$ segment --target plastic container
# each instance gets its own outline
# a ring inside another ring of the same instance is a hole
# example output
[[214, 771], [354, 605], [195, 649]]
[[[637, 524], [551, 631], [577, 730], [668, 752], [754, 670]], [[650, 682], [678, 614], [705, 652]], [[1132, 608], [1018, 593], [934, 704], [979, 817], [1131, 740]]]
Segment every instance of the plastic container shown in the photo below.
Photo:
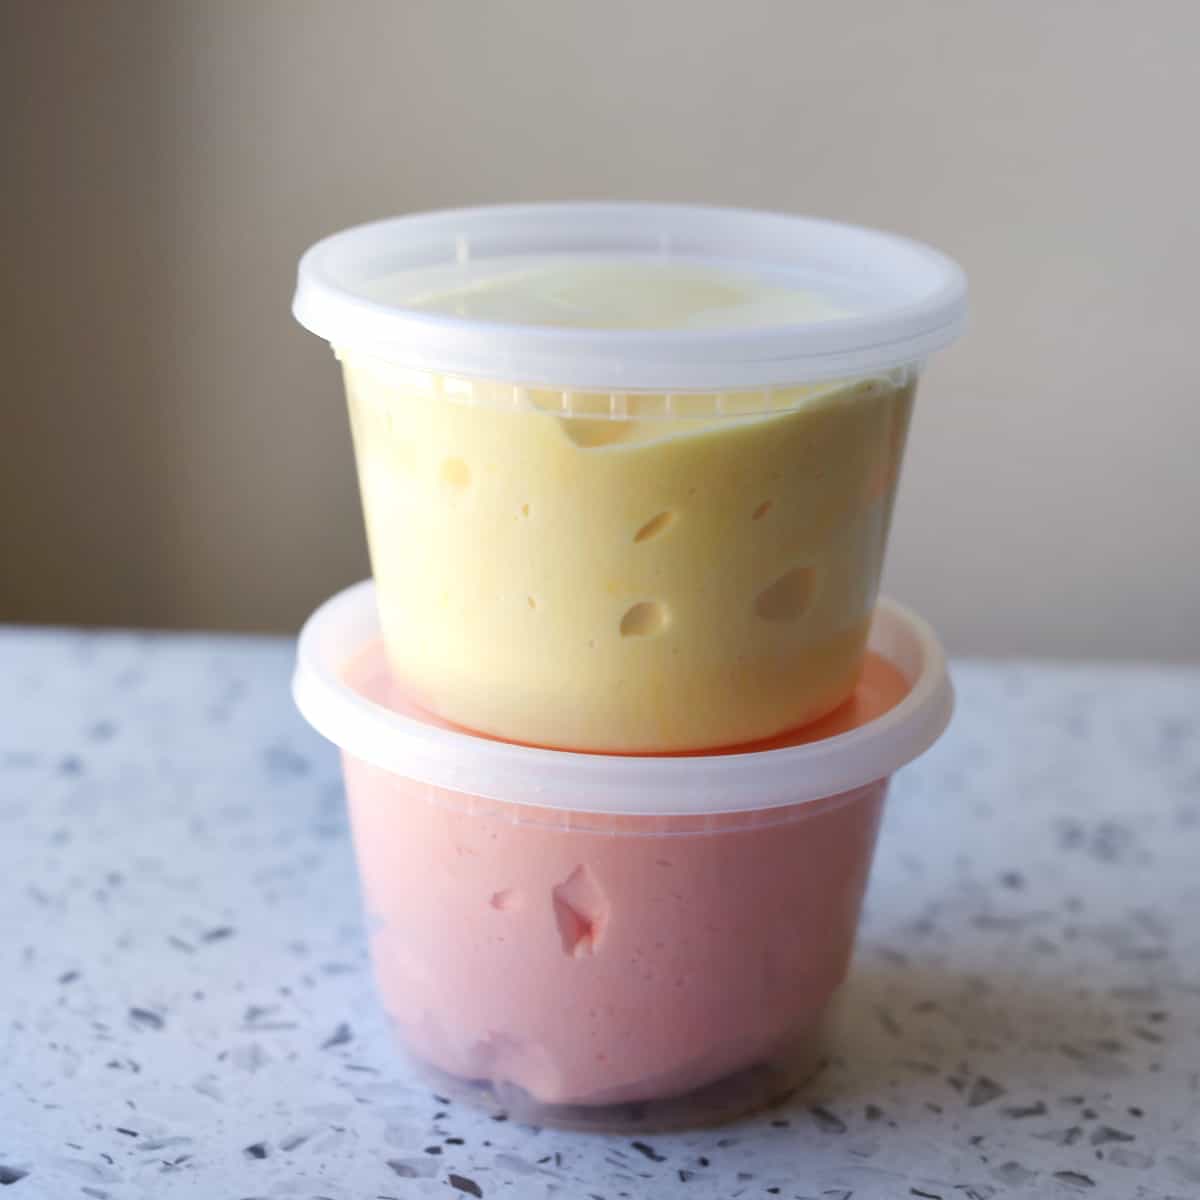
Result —
[[661, 753], [749, 743], [819, 718], [847, 699], [857, 677], [878, 582], [917, 377], [926, 356], [956, 337], [965, 316], [965, 284], [959, 268], [934, 250], [887, 234], [798, 217], [684, 206], [583, 204], [486, 208], [399, 218], [343, 232], [314, 246], [301, 260], [294, 312], [302, 323], [331, 342], [342, 361], [383, 632], [393, 669], [427, 710], [478, 732], [537, 745], [625, 753]]
[[332, 599], [314, 614], [301, 635], [293, 695], [307, 720], [340, 748], [382, 1002], [406, 1051], [444, 1089], [530, 1122], [610, 1129], [667, 1127], [723, 1121], [768, 1102], [804, 1080], [820, 1059], [822, 1022], [847, 971], [882, 805], [891, 774], [931, 745], [950, 718], [952, 695], [941, 649], [927, 625], [895, 604], [882, 600], [869, 635], [874, 656], [852, 702], [819, 726], [754, 752], [650, 758], [577, 754], [512, 745], [455, 730], [402, 700], [370, 662], [379, 632], [372, 586], [364, 583]]

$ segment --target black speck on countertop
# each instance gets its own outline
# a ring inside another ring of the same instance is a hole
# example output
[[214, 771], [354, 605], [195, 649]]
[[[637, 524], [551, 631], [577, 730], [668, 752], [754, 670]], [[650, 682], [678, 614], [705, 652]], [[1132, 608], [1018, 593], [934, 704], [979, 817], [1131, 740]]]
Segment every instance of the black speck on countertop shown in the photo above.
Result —
[[149, 1009], [135, 1006], [129, 1009], [129, 1018], [133, 1025], [138, 1028], [152, 1030], [162, 1030], [165, 1025], [165, 1019], [158, 1013]]
[[841, 1118], [823, 1106], [813, 1106], [808, 1110], [817, 1125], [824, 1133], [843, 1134], [847, 1131], [847, 1125]]
[[981, 1075], [974, 1080], [968, 1093], [967, 1102], [969, 1107], [979, 1107], [1005, 1094], [1006, 1090], [1003, 1086], [986, 1076]]
[[1062, 1170], [1054, 1173], [1054, 1177], [1063, 1183], [1081, 1188], [1091, 1188], [1095, 1186], [1095, 1180], [1083, 1173], [1071, 1170]]
[[1050, 1142], [1057, 1145], [1068, 1146], [1075, 1144], [1083, 1135], [1082, 1126], [1074, 1125], [1067, 1128], [1051, 1130], [1032, 1135], [1039, 1140]]
[[1090, 1139], [1091, 1146], [1098, 1146], [1116, 1142], [1129, 1142], [1135, 1140], [1135, 1135], [1106, 1125], [1100, 1125], [1093, 1132]]
[[284, 778], [308, 775], [311, 763], [304, 757], [285, 745], [277, 745], [266, 748], [263, 755], [264, 763], [270, 775]]
[[646, 1143], [641, 1141], [634, 1141], [630, 1143], [632, 1147], [645, 1157], [655, 1162], [661, 1162], [665, 1161], [665, 1156], [658, 1153], [653, 1147]]
[[345, 1022], [340, 1022], [332, 1033], [321, 1045], [321, 1049], [328, 1049], [349, 1043], [353, 1038], [353, 1032], [349, 1024]]
[[1038, 1100], [1031, 1104], [1025, 1105], [1010, 1106], [1003, 1109], [1004, 1114], [1010, 1118], [1019, 1119], [1042, 1116], [1049, 1112], [1044, 1101]]

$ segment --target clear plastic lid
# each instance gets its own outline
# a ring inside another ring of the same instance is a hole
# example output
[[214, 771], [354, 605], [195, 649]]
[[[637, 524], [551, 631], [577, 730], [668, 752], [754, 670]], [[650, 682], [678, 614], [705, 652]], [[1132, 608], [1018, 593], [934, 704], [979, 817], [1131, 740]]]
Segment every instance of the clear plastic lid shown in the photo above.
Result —
[[659, 757], [591, 754], [541, 749], [481, 737], [372, 702], [343, 678], [349, 662], [380, 636], [373, 583], [365, 581], [335, 596], [311, 616], [300, 636], [292, 691], [298, 708], [313, 727], [349, 755], [423, 784], [492, 800], [576, 812], [634, 815], [697, 815], [762, 810], [831, 798], [886, 778], [929, 748], [947, 727], [954, 699], [942, 648], [929, 626], [901, 605], [881, 599], [871, 627], [868, 647], [892, 664], [908, 682], [908, 695], [878, 718], [822, 740], [764, 750]]
[[646, 204], [550, 204], [475, 208], [406, 216], [349, 229], [315, 244], [301, 259], [293, 310], [299, 322], [344, 352], [367, 355], [407, 369], [551, 388], [692, 391], [768, 388], [853, 377], [916, 363], [958, 336], [966, 314], [966, 278], [954, 262], [934, 249], [895, 235], [811, 218], [731, 209]]

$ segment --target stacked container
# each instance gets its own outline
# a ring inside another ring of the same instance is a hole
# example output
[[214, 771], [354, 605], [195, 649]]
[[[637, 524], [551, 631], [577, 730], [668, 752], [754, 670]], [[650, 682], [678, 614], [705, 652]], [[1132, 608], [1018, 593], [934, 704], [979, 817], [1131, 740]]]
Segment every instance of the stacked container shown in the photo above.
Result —
[[876, 594], [917, 377], [926, 357], [958, 334], [966, 291], [959, 268], [932, 249], [880, 233], [796, 217], [682, 206], [540, 205], [434, 213], [357, 228], [320, 242], [301, 260], [295, 315], [331, 343], [343, 364], [374, 578], [318, 609], [302, 634], [294, 694], [309, 721], [341, 747], [382, 1000], [410, 1057], [440, 1082], [532, 1122], [640, 1129], [725, 1119], [772, 1099], [812, 1072], [829, 1003], [845, 975], [889, 775], [931, 744], [948, 720], [952, 698], [939, 645], [922, 621]]

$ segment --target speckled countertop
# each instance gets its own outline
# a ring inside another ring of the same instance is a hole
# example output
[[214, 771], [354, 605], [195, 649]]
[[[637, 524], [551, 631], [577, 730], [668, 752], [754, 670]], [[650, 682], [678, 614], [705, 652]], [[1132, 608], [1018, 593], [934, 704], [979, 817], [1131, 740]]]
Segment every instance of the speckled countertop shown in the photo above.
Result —
[[534, 1130], [474, 1114], [404, 1080], [373, 999], [335, 754], [296, 716], [287, 693], [292, 647], [284, 640], [0, 631], [0, 1197], [386, 1200], [414, 1196], [621, 1199], [783, 1196], [791, 1198], [1200, 1197], [1200, 670], [958, 663], [959, 713], [943, 743], [898, 778], [880, 845], [854, 974], [824, 1073], [782, 1108], [719, 1130], [635, 1140]]

